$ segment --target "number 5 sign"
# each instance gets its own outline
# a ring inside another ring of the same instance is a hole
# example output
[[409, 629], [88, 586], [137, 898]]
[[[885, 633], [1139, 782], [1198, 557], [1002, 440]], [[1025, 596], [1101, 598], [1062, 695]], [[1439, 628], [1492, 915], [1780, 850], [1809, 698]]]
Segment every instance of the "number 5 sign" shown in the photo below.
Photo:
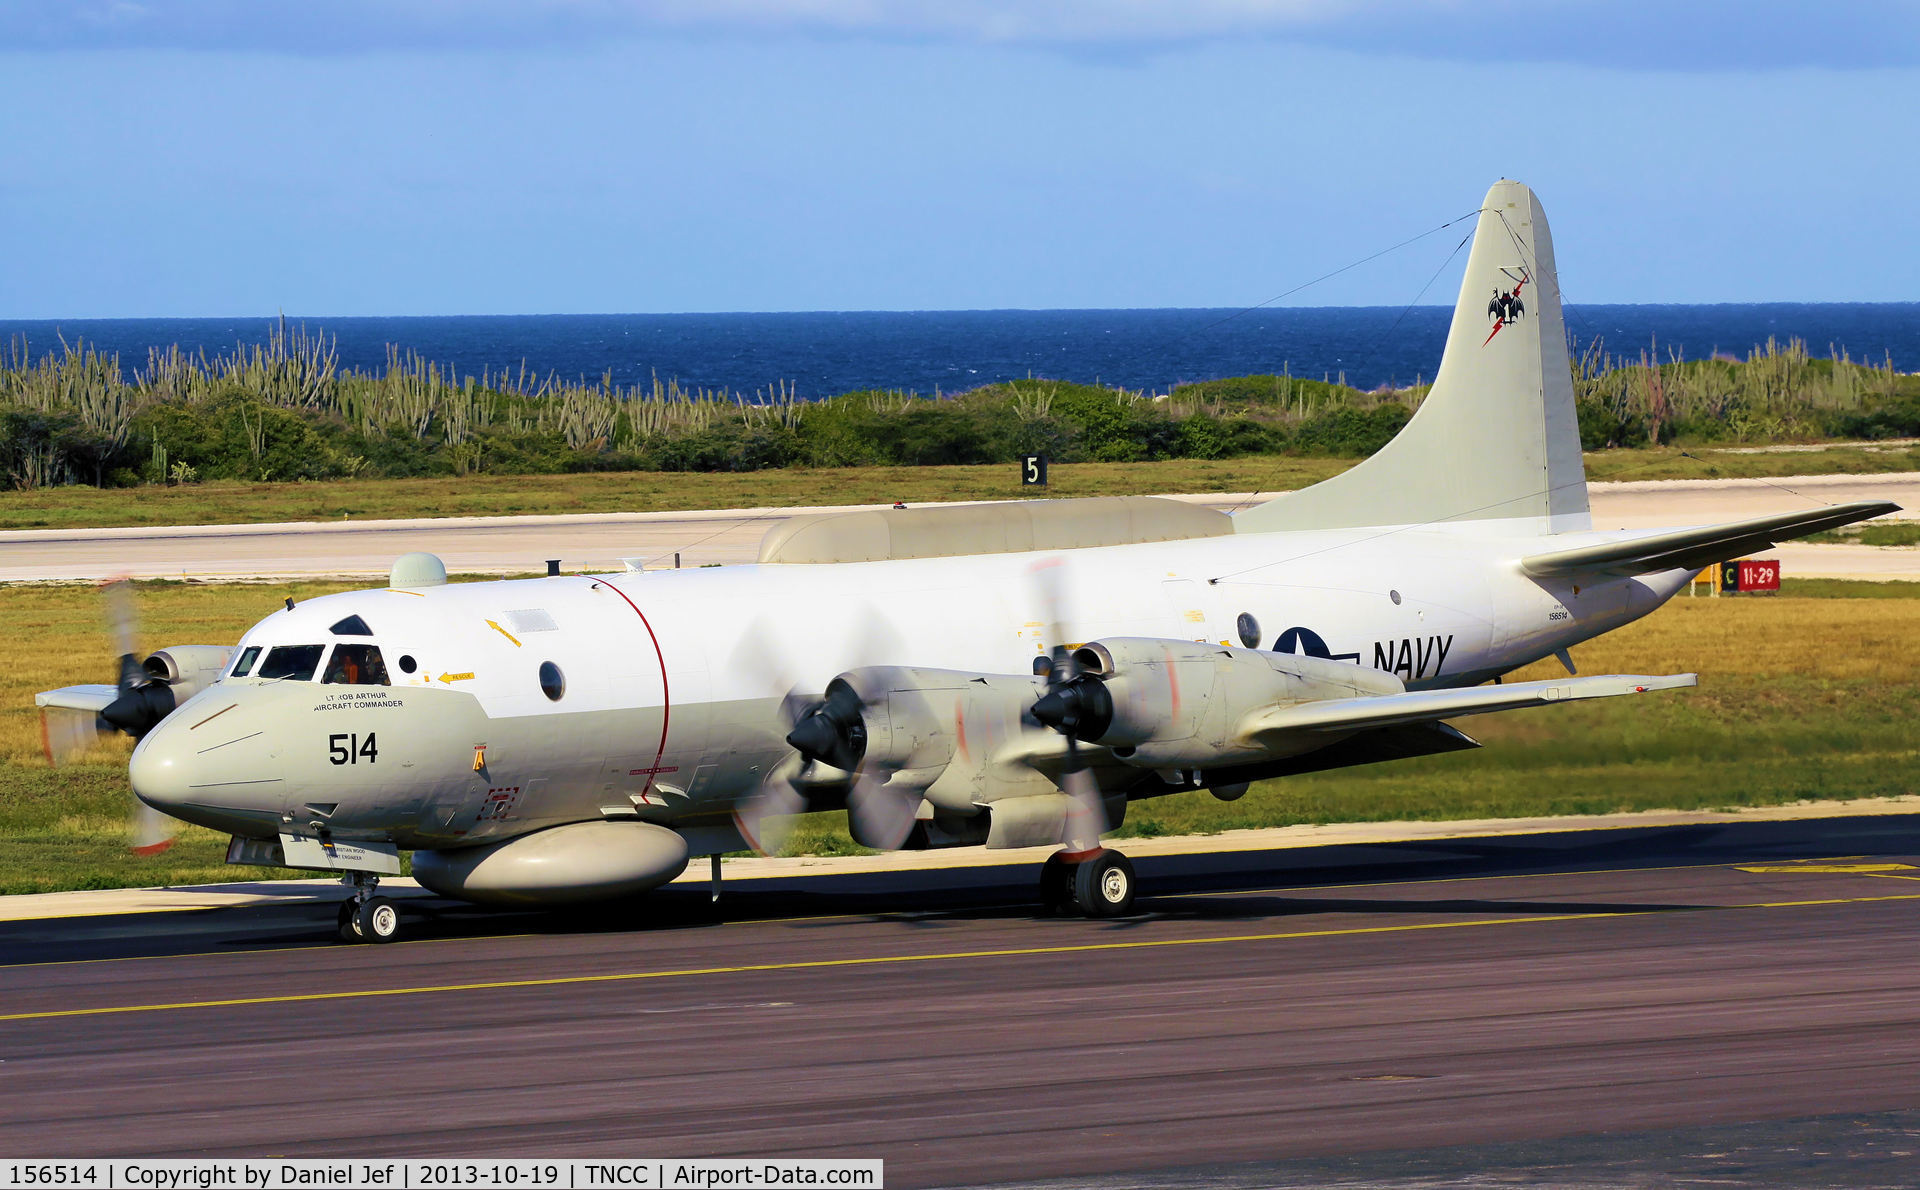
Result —
[[1021, 456], [1021, 486], [1046, 486], [1048, 482], [1047, 476], [1048, 460], [1047, 456], [1039, 454], [1029, 454]]

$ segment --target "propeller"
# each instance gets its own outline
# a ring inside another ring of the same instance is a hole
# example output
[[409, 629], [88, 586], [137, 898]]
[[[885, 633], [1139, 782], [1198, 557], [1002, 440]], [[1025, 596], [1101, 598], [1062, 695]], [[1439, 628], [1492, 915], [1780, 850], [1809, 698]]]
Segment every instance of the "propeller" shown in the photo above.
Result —
[[1080, 742], [1101, 736], [1112, 717], [1112, 698], [1097, 675], [1081, 673], [1064, 626], [1062, 583], [1066, 566], [1060, 558], [1051, 558], [1030, 567], [1051, 642], [1050, 664], [1045, 674], [1046, 690], [1030, 709], [1036, 721], [1064, 735], [1067, 750], [1061, 770], [1061, 789], [1070, 797], [1065, 843], [1069, 852], [1095, 851], [1109, 825], [1101, 790], [1080, 752]]
[[[748, 632], [735, 653], [735, 667], [750, 674], [759, 689], [785, 690], [778, 713], [786, 742], [795, 752], [768, 772], [755, 794], [735, 807], [734, 818], [743, 838], [761, 855], [779, 854], [798, 815], [809, 809], [805, 776], [820, 767], [854, 775], [846, 797], [850, 829], [862, 842], [884, 849], [898, 848], [912, 832], [920, 798], [916, 790], [909, 801], [898, 791], [884, 789], [893, 772], [867, 758], [866, 712], [870, 703], [843, 678], [836, 678], [818, 698], [799, 692], [791, 678], [792, 668], [761, 624]], [[883, 653], [891, 641], [879, 616], [861, 616], [862, 634], [848, 651], [857, 659]]]
[[116, 696], [98, 715], [105, 725], [139, 740], [176, 707], [172, 688], [149, 675], [138, 656], [136, 643], [137, 623], [130, 582], [119, 580], [105, 585], [102, 589], [108, 625], [119, 659]]
[[734, 816], [739, 832], [753, 851], [760, 856], [778, 855], [782, 851], [797, 818], [808, 810], [806, 798], [792, 782], [801, 766], [795, 757], [790, 757], [769, 771], [753, 796], [735, 807]]
[[[734, 807], [733, 816], [740, 834], [754, 852], [764, 857], [780, 854], [799, 816], [808, 810], [807, 800], [794, 781], [805, 766], [799, 757], [789, 756], [769, 770], [754, 793]], [[742, 638], [732, 660], [732, 668], [747, 673], [756, 688], [785, 690], [777, 713], [782, 723], [790, 732], [816, 700], [797, 691], [780, 653], [768, 644], [769, 637], [762, 624], [756, 623]]]
[[[163, 681], [156, 681], [143, 666], [136, 649], [137, 623], [130, 582], [121, 578], [101, 587], [106, 627], [119, 659], [116, 680], [109, 698], [102, 702], [90, 692], [104, 687], [81, 688], [85, 693], [74, 701], [88, 705], [48, 705], [43, 712], [43, 743], [51, 766], [67, 765], [98, 744], [103, 736], [117, 731], [138, 740], [175, 708], [174, 691]], [[173, 842], [172, 829], [166, 816], [134, 797], [131, 815], [132, 852], [148, 856], [166, 850]]]
[[[891, 679], [891, 667], [870, 667], [833, 679], [821, 701], [811, 707], [785, 739], [807, 762], [824, 764], [855, 774], [847, 798], [849, 827], [857, 842], [883, 850], [898, 850], [912, 835], [922, 797], [919, 789], [890, 786], [898, 769], [885, 758], [870, 754], [868, 746], [867, 715], [903, 685]], [[859, 690], [847, 679], [856, 675], [872, 685], [868, 691]]]

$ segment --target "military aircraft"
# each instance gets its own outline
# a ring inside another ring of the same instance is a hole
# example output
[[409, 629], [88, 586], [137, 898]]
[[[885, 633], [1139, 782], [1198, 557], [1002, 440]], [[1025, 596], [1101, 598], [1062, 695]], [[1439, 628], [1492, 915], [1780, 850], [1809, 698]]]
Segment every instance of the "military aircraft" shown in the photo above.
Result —
[[[452, 584], [430, 554], [401, 557], [386, 587], [285, 603], [228, 650], [166, 649], [138, 665], [129, 647], [120, 684], [42, 694], [67, 739], [107, 726], [140, 736], [130, 762], [131, 787], [145, 806], [232, 835], [228, 860], [339, 872], [354, 890], [339, 914], [343, 939], [392, 940], [401, 918], [376, 888], [409, 848], [418, 882], [449, 897], [507, 905], [571, 903], [641, 892], [677, 877], [693, 857], [778, 846], [780, 827], [802, 812], [845, 809], [855, 838], [877, 848], [1054, 846], [1039, 878], [1045, 905], [1099, 917], [1127, 913], [1136, 895], [1131, 864], [1101, 842], [1135, 800], [1203, 789], [1231, 801], [1254, 780], [1478, 746], [1448, 718], [1691, 686], [1696, 676], [1575, 675], [1566, 649], [1660, 607], [1704, 565], [1897, 508], [1865, 502], [1666, 531], [1592, 531], [1551, 240], [1542, 208], [1528, 187], [1502, 179], [1486, 195], [1441, 366], [1428, 398], [1389, 445], [1345, 474], [1232, 515], [1173, 501], [1137, 497], [863, 511], [798, 517], [769, 532], [756, 565]], [[1503, 674], [1557, 654], [1569, 676], [1503, 685]]]

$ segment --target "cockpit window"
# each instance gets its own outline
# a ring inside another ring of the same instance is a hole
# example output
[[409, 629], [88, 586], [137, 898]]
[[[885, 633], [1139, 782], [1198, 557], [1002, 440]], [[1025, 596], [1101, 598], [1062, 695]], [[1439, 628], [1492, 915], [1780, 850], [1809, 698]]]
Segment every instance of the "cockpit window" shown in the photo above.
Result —
[[330, 631], [334, 634], [340, 636], [370, 636], [374, 634], [363, 619], [355, 613], [343, 619], [332, 625]]
[[262, 651], [261, 646], [249, 646], [241, 652], [230, 672], [229, 677], [244, 677], [248, 675]]
[[324, 649], [322, 644], [278, 646], [268, 652], [256, 675], [262, 679], [280, 679], [307, 681], [312, 679]]
[[357, 685], [389, 685], [389, 676], [378, 647], [370, 644], [343, 644], [336, 645], [328, 663], [324, 682], [329, 683]]

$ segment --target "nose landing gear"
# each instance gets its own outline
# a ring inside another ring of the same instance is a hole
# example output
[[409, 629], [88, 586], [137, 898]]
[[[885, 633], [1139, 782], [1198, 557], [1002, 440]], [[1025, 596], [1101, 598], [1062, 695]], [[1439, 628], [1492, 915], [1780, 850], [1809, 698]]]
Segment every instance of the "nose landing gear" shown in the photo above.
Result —
[[1132, 866], [1124, 855], [1112, 849], [1097, 848], [1090, 852], [1057, 852], [1044, 863], [1040, 879], [1040, 894], [1043, 907], [1050, 913], [1059, 915], [1073, 909], [1090, 918], [1118, 917], [1130, 912], [1134, 898], [1136, 883]]
[[389, 899], [375, 895], [379, 876], [362, 872], [353, 872], [342, 881], [352, 885], [355, 891], [352, 896], [341, 904], [338, 915], [338, 930], [342, 941], [349, 943], [371, 942], [388, 944], [398, 937], [400, 920], [397, 908]]

